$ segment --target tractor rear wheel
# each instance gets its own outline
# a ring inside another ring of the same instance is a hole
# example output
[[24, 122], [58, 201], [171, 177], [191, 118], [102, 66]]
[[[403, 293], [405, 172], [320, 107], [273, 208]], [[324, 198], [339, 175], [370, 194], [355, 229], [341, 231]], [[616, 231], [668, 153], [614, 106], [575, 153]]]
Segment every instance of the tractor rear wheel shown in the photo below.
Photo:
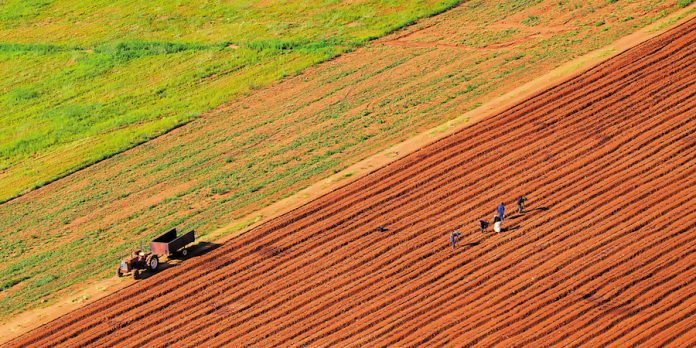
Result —
[[151, 255], [147, 257], [146, 262], [146, 266], [150, 271], [155, 272], [156, 272], [159, 266], [159, 260], [157, 256], [155, 255]]

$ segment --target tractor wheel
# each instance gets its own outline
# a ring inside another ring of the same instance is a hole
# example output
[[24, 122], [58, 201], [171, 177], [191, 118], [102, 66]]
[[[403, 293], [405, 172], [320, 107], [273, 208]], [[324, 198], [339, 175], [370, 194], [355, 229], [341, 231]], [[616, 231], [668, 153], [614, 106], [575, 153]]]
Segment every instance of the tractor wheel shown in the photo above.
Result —
[[120, 271], [120, 265], [117, 269], [116, 273], [119, 278], [123, 276], [123, 275]]
[[151, 255], [147, 257], [146, 262], [147, 267], [150, 271], [155, 272], [156, 272], [159, 266], [159, 260], [157, 256], [155, 255]]
[[187, 258], [189, 254], [189, 252], [187, 248], [185, 248], [181, 250], [180, 253], [182, 257]]
[[132, 271], [133, 275], [133, 279], [137, 280], [138, 279], [139, 271], [136, 269]]

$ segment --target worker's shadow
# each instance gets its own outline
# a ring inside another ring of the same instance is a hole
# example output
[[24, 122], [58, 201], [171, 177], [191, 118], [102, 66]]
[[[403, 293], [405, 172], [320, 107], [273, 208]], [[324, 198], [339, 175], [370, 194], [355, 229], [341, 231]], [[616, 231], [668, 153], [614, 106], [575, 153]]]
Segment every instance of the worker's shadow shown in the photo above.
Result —
[[533, 213], [539, 211], [547, 211], [550, 209], [547, 207], [538, 207], [536, 208], [527, 210], [521, 213], [515, 212], [514, 215], [507, 217], [506, 218], [506, 219], [513, 220], [517, 219], [528, 214]]
[[501, 229], [501, 233], [509, 232], [514, 231], [520, 228], [520, 225], [513, 225], [515, 226], [505, 227]]
[[471, 247], [479, 245], [482, 242], [480, 241], [472, 241], [474, 242], [462, 243], [458, 245], [461, 247]]

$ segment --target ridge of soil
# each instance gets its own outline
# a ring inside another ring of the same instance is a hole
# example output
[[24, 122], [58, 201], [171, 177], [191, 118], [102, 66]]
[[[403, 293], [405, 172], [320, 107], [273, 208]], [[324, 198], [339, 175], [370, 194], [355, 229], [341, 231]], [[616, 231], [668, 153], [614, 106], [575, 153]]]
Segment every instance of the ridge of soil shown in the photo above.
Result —
[[[443, 344], [452, 346], [545, 344], [550, 345], [658, 345], [687, 346], [696, 344], [696, 327], [691, 319], [696, 301], [694, 267], [695, 191], [695, 109], [696, 20], [692, 20], [645, 42], [497, 114], [463, 128], [296, 209], [254, 228], [206, 255], [128, 287], [9, 342], [8, 346], [90, 345], [99, 346], [165, 346], [177, 342], [192, 346], [253, 345], [273, 346], [289, 342], [312, 346]], [[476, 220], [489, 217], [498, 201], [504, 200], [511, 209], [514, 196], [524, 193], [531, 199], [526, 214], [509, 214], [504, 234], [474, 233]], [[454, 251], [448, 244], [448, 233], [461, 224], [467, 226], [462, 245]], [[384, 232], [375, 231], [376, 226], [387, 226]]]

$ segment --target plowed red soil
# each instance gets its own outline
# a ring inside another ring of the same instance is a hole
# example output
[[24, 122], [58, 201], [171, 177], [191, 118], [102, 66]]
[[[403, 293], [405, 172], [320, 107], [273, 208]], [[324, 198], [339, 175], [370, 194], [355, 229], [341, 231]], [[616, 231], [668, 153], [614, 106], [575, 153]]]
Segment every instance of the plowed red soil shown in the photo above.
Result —
[[[683, 347], [696, 345], [696, 255], [696, 120], [694, 108], [696, 104], [696, 20], [685, 24], [502, 113], [478, 123], [233, 240], [213, 252], [156, 275], [10, 342], [10, 346], [242, 346], [306, 345], [311, 346], [410, 346], [419, 344], [453, 346], [583, 345], [590, 346], [670, 345]], [[512, 211], [514, 197], [524, 192], [531, 201], [525, 214], [510, 213], [504, 233], [478, 233], [476, 220], [491, 217], [495, 205], [504, 200]], [[450, 231], [463, 223], [463, 244], [454, 252], [447, 242]], [[389, 229], [383, 233], [374, 229], [382, 224]]]

